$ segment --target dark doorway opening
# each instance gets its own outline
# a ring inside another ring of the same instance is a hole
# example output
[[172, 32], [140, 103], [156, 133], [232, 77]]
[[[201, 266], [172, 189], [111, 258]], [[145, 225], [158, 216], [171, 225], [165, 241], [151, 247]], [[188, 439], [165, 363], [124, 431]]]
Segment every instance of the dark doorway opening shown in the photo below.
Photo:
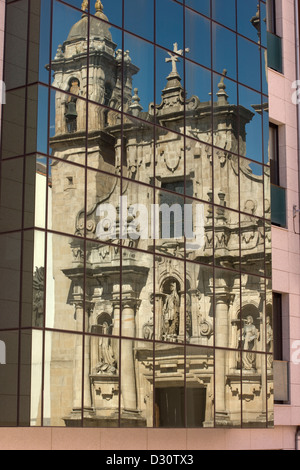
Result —
[[[193, 427], [202, 427], [205, 420], [206, 398], [206, 388], [188, 388], [186, 391], [186, 402], [187, 406], [185, 407], [185, 389], [182, 387], [175, 387], [173, 388], [157, 388], [155, 392], [156, 412], [156, 427], [176, 428]], [[186, 421], [185, 418], [185, 410], [186, 408]]]

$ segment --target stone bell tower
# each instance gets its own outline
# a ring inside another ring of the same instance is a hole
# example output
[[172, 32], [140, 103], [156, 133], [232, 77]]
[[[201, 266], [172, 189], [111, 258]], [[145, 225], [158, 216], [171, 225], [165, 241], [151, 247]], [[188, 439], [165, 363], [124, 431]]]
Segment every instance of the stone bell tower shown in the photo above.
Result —
[[[96, 11], [95, 15], [89, 17], [86, 12], [89, 1], [84, 1], [82, 5], [83, 14], [81, 19], [71, 29], [65, 42], [59, 46], [55, 57], [51, 64], [54, 75], [53, 86], [64, 92], [71, 93], [77, 96], [71, 98], [63, 93], [57, 92], [56, 97], [56, 136], [73, 132], [86, 131], [86, 106], [84, 101], [76, 98], [87, 98], [93, 102], [118, 110], [122, 108], [122, 84], [124, 80], [123, 100], [125, 109], [130, 103], [132, 95], [132, 76], [138, 72], [138, 68], [133, 65], [127, 51], [123, 55], [123, 51], [117, 48], [117, 44], [113, 42], [108, 17], [104, 14], [102, 2], [98, 0], [95, 5]], [[89, 129], [101, 129], [105, 124], [105, 113], [91, 111], [91, 104], [90, 111]]]

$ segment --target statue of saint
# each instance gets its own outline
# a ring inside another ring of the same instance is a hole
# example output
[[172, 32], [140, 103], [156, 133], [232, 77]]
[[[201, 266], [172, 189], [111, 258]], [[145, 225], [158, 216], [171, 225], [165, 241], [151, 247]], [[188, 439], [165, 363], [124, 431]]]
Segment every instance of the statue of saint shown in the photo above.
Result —
[[163, 309], [163, 314], [165, 335], [168, 337], [170, 336], [174, 337], [178, 336], [179, 332], [179, 326], [180, 304], [180, 299], [179, 295], [177, 291], [177, 286], [174, 281], [171, 285], [171, 293], [167, 297]]
[[[115, 375], [117, 372], [117, 364], [111, 343], [111, 339], [107, 337], [101, 337], [99, 341], [99, 362], [96, 368], [98, 375], [102, 374]], [[109, 334], [109, 326], [107, 322], [103, 322], [103, 334]]]
[[256, 368], [256, 357], [255, 353], [252, 353], [253, 350], [257, 350], [257, 342], [259, 337], [259, 333], [258, 329], [254, 325], [252, 316], [248, 315], [246, 321], [242, 334], [243, 344], [243, 349], [248, 351], [243, 354], [243, 368], [246, 370], [251, 370]]

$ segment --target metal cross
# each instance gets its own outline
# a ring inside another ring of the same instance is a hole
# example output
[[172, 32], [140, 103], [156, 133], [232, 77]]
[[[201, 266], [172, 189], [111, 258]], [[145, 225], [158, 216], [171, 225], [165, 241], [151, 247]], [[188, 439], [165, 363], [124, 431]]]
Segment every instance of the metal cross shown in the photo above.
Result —
[[[174, 46], [173, 50], [174, 54], [173, 54], [169, 52], [168, 53], [170, 57], [165, 59], [166, 63], [172, 62], [172, 74], [177, 75], [177, 68], [176, 63], [180, 61], [179, 60], [178, 56], [183, 56], [184, 51], [181, 49], [182, 50], [178, 50], [178, 43], [176, 43], [172, 46]], [[185, 51], [187, 54], [190, 50], [191, 49], [187, 48], [186, 47]]]

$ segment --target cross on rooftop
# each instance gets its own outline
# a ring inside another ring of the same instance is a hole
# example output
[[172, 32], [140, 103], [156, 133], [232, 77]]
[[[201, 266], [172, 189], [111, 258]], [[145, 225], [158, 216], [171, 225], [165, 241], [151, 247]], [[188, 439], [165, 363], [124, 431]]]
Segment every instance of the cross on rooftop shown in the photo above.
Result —
[[[168, 53], [170, 57], [165, 59], [166, 63], [172, 62], [172, 75], [178, 75], [176, 63], [180, 61], [179, 60], [178, 56], [183, 56], [184, 51], [182, 49], [178, 50], [178, 43], [176, 43], [172, 46], [174, 46], [173, 50], [174, 54], [173, 54], [170, 52], [168, 52]], [[191, 49], [187, 48], [186, 47], [185, 51], [187, 54], [190, 50]]]

